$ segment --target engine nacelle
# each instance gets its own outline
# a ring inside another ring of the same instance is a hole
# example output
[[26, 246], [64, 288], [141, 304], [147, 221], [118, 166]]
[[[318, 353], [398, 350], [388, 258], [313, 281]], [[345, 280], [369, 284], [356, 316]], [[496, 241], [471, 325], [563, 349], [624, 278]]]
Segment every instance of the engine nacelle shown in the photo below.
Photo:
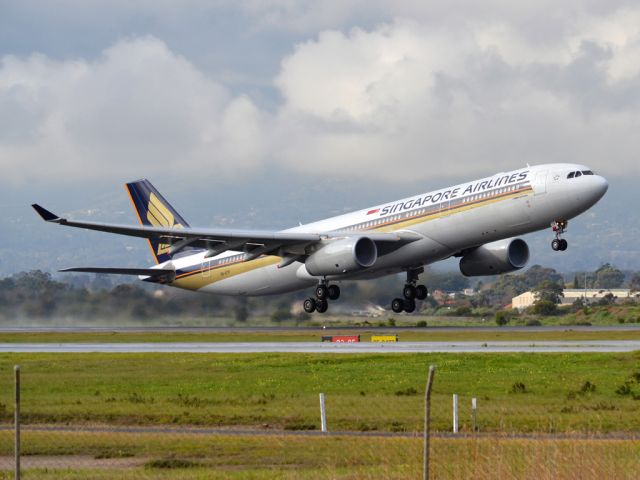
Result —
[[469, 253], [463, 256], [459, 263], [460, 271], [466, 276], [476, 276], [493, 275], [511, 272], [523, 268], [527, 263], [529, 259], [529, 249], [527, 243], [521, 239], [518, 238], [514, 239], [506, 239], [486, 244], [476, 248]]
[[349, 237], [341, 239], [327, 241], [325, 245], [313, 253], [306, 259], [305, 266], [308, 273], [313, 276], [323, 276], [345, 274], [371, 267], [377, 261], [377, 249], [376, 245], [370, 238], [364, 237]]

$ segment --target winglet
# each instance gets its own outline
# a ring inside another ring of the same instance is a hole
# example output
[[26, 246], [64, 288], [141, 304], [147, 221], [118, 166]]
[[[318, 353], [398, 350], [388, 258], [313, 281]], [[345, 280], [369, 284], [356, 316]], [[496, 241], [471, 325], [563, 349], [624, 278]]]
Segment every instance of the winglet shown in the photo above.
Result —
[[60, 220], [60, 217], [49, 211], [37, 204], [32, 204], [32, 206], [41, 217], [44, 220], [50, 222], [54, 222]]

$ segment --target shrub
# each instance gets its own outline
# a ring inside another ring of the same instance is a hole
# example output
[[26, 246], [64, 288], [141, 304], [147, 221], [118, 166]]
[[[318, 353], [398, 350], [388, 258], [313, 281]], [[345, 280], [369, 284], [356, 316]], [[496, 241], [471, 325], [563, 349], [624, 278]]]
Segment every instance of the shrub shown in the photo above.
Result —
[[406, 426], [401, 422], [397, 421], [393, 421], [391, 424], [390, 429], [393, 432], [402, 432], [406, 431]]
[[580, 393], [584, 394], [589, 393], [595, 392], [596, 390], [596, 385], [587, 380], [583, 384], [580, 389]]
[[308, 423], [303, 420], [299, 418], [294, 418], [286, 421], [284, 425], [284, 430], [293, 431], [302, 431], [315, 430], [316, 428], [316, 424]]
[[538, 300], [534, 305], [532, 310], [534, 314], [549, 316], [550, 315], [554, 315], [558, 313], [558, 309], [557, 305], [553, 302], [548, 300]]
[[631, 394], [631, 388], [629, 384], [625, 383], [621, 385], [616, 389], [615, 393], [622, 396], [626, 396]]
[[508, 324], [510, 319], [508, 314], [507, 312], [502, 310], [495, 313], [495, 321], [497, 325], [502, 326]]
[[394, 392], [396, 396], [413, 396], [418, 394], [417, 390], [413, 387], [409, 387], [405, 389]]
[[396, 322], [395, 318], [391, 317], [387, 320], [388, 327], [389, 326], [396, 326]]
[[200, 464], [189, 460], [174, 458], [168, 458], [162, 459], [152, 460], [145, 463], [145, 468], [150, 469], [178, 469], [191, 468], [195, 467], [200, 466]]
[[290, 310], [282, 307], [277, 309], [272, 313], [271, 318], [272, 321], [278, 323], [287, 320], [291, 319], [292, 316]]
[[542, 324], [539, 320], [535, 319], [529, 319], [531, 320], [527, 320], [526, 324], [524, 325], [532, 327], [535, 326], [541, 326]]
[[425, 320], [421, 320], [416, 323], [416, 327], [421, 328], [426, 328], [427, 326], [427, 322]]
[[454, 309], [452, 315], [455, 316], [470, 316], [472, 315], [472, 311], [470, 307], [466, 306], [461, 306]]
[[513, 384], [511, 388], [511, 393], [526, 393], [526, 387], [524, 383], [518, 381]]

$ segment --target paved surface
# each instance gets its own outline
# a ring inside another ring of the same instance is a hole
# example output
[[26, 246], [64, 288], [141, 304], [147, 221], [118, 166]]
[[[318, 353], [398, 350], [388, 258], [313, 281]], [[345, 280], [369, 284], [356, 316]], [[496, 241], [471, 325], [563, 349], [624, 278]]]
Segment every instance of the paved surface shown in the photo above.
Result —
[[556, 352], [625, 352], [640, 350], [640, 340], [626, 341], [596, 341], [488, 341], [443, 342], [351, 343], [307, 342], [242, 342], [202, 343], [196, 342], [164, 343], [0, 343], [0, 352], [17, 352], [26, 353], [47, 352], [70, 353], [74, 352], [139, 353], [270, 353], [278, 352], [289, 353], [468, 353], [492, 353], [525, 352], [545, 353]]

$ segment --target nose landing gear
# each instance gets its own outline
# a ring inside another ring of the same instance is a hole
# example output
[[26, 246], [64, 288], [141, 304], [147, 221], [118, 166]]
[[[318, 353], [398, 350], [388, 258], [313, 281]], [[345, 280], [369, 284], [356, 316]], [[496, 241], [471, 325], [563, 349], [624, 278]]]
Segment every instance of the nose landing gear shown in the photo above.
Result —
[[340, 296], [340, 289], [338, 285], [327, 285], [326, 281], [322, 281], [315, 289], [315, 294], [316, 298], [311, 297], [305, 300], [303, 304], [304, 311], [308, 313], [312, 313], [315, 311], [319, 313], [325, 313], [328, 308], [328, 300], [337, 300]]
[[551, 246], [554, 251], [565, 251], [568, 247], [568, 242], [560, 236], [564, 233], [568, 225], [568, 221], [564, 220], [559, 220], [552, 222], [551, 227], [555, 234], [555, 237], [552, 241]]
[[404, 311], [408, 313], [415, 311], [416, 305], [415, 300], [423, 300], [427, 298], [428, 294], [428, 288], [424, 285], [416, 285], [417, 283], [419, 274], [425, 270], [423, 268], [418, 270], [411, 270], [407, 271], [407, 281], [403, 289], [403, 298], [394, 298], [391, 304], [392, 311], [396, 313], [400, 313]]

